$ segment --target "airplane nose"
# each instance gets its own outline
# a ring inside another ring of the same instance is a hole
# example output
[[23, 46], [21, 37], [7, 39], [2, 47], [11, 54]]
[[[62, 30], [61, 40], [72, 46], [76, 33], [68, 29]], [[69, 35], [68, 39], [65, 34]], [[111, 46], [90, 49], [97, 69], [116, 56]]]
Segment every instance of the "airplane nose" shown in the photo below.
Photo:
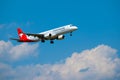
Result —
[[77, 29], [79, 28], [75, 26], [76, 31]]
[[79, 28], [75, 26], [74, 25], [73, 29], [76, 30]]

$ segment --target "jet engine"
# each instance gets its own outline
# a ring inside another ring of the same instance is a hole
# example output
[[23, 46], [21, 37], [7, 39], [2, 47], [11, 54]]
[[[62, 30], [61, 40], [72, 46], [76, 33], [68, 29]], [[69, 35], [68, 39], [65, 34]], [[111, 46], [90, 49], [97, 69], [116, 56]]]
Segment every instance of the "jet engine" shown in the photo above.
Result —
[[65, 39], [64, 38], [65, 36], [64, 35], [60, 35], [56, 38], [59, 40]]

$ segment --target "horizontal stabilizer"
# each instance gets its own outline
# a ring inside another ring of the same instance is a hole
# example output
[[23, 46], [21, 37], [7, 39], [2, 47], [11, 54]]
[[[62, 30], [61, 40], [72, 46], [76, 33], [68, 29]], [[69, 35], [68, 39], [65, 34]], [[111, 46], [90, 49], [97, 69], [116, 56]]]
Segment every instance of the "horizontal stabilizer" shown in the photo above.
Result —
[[21, 39], [15, 38], [11, 38], [9, 39], [19, 41]]

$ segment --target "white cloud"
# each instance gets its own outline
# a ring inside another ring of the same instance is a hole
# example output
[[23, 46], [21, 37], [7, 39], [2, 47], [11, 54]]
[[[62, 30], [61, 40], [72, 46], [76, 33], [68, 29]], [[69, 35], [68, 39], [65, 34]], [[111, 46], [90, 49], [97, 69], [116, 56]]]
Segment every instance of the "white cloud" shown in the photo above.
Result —
[[[72, 54], [72, 56], [67, 58], [64, 63], [50, 64], [46, 64], [42, 65], [38, 64], [33, 65], [19, 66], [15, 67], [17, 68], [13, 68], [8, 65], [2, 64], [1, 62], [0, 66], [6, 66], [4, 67], [0, 67], [0, 73], [3, 76], [0, 76], [2, 80], [4, 77], [8, 77], [10, 79], [6, 79], [8, 80], [12, 79], [13, 80], [119, 80], [120, 78], [120, 59], [117, 55], [117, 54], [116, 50], [108, 46], [104, 45], [100, 45], [90, 50], [84, 50], [83, 52], [77, 53], [77, 52]], [[11, 75], [6, 75], [9, 73], [11, 73]], [[4, 71], [1, 72], [1, 70], [2, 70]]]
[[14, 76], [13, 77], [13, 73], [14, 75], [15, 73], [11, 66], [3, 63], [0, 63], [0, 79], [3, 80], [12, 80]]
[[11, 57], [14, 59], [18, 59], [20, 57], [27, 56], [31, 54], [33, 55], [37, 53], [34, 51], [38, 48], [38, 44], [29, 45], [28, 43], [22, 43], [22, 44], [12, 47], [10, 51], [9, 50], [10, 55], [13, 55]]
[[22, 43], [20, 45], [16, 45], [14, 46], [10, 41], [6, 42], [4, 41], [0, 41], [0, 56], [1, 60], [6, 60], [4, 59], [9, 60], [16, 60], [21, 58], [24, 57], [32, 55], [36, 55], [38, 46], [38, 44], [34, 44]]

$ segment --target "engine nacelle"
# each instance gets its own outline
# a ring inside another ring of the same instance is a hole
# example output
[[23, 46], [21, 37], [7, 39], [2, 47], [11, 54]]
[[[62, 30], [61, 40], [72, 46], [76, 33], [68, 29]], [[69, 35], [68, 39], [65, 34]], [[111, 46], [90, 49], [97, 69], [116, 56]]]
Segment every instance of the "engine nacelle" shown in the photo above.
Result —
[[60, 35], [56, 38], [59, 40], [65, 39], [64, 38], [65, 36], [64, 35]]

